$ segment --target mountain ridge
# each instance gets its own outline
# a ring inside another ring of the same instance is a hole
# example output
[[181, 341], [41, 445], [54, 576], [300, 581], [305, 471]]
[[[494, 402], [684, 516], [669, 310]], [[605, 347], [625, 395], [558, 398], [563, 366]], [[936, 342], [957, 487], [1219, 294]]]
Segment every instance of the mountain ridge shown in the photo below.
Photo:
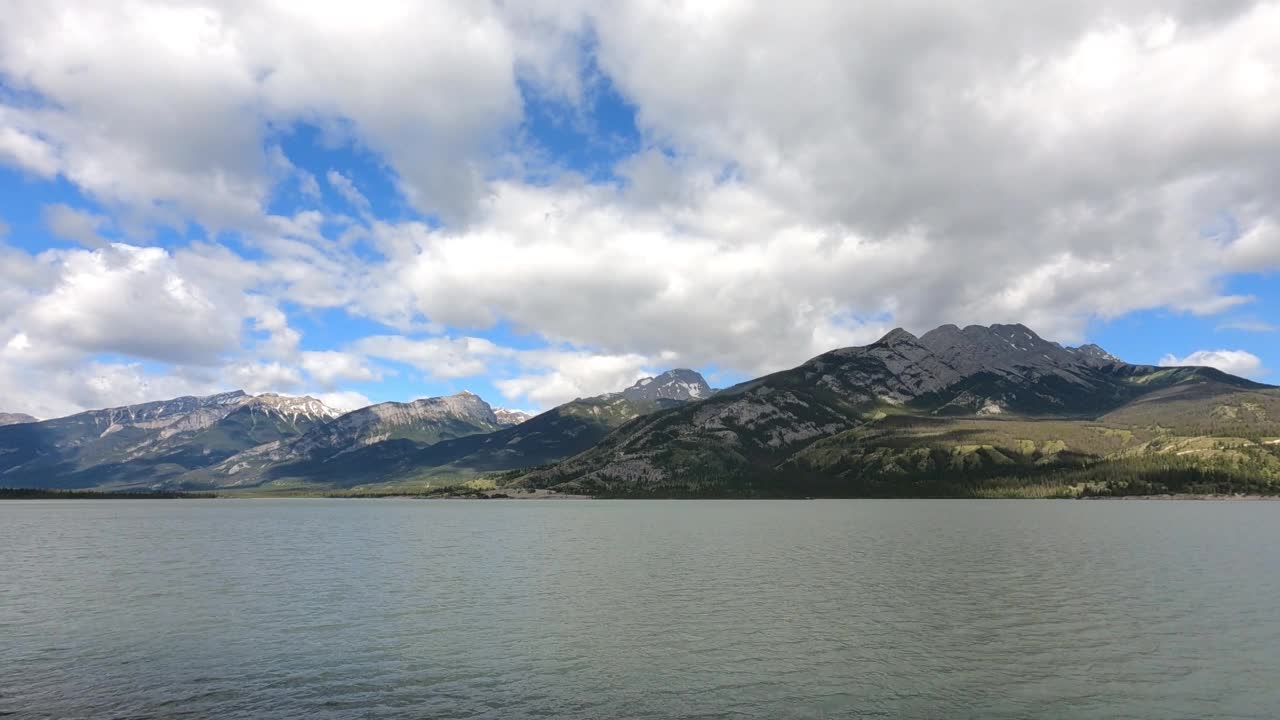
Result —
[[732, 495], [754, 482], [766, 482], [785, 494], [784, 468], [797, 469], [793, 457], [815, 442], [847, 433], [891, 415], [945, 418], [996, 416], [1041, 417], [1076, 421], [1100, 417], [1157, 390], [1181, 383], [1213, 385], [1211, 395], [1269, 389], [1264, 385], [1206, 368], [1161, 368], [1123, 363], [1097, 347], [1067, 348], [1044, 340], [1022, 325], [943, 327], [919, 337], [898, 327], [870, 345], [836, 349], [815, 357], [798, 366], [736, 385], [700, 402], [637, 419], [621, 427], [590, 450], [545, 469], [534, 470], [515, 481], [518, 486], [597, 494], [630, 494], [723, 492]]
[[[1001, 492], [1042, 480], [1057, 489], [1158, 487], [1167, 475], [1221, 486], [1280, 489], [1280, 390], [1205, 367], [1159, 367], [1126, 363], [1096, 345], [1065, 346], [1044, 339], [1022, 324], [940, 326], [918, 336], [898, 327], [868, 345], [833, 349], [790, 368], [714, 391], [694, 370], [677, 368], [611, 393], [573, 400], [536, 415], [494, 407], [472, 393], [375, 404], [340, 414], [315, 398], [237, 391], [94, 410], [45, 421], [0, 426], [0, 486], [222, 489], [496, 486], [613, 496], [698, 496], [903, 495]], [[1110, 478], [1101, 485], [1088, 485], [1095, 476]]]
[[336, 411], [314, 398], [264, 394], [256, 396], [237, 390], [205, 396], [190, 396], [87, 411], [33, 423], [0, 426], [0, 482], [13, 488], [20, 480], [52, 487], [78, 485], [86, 488], [139, 476], [145, 482], [161, 482], [247, 447], [302, 433], [334, 417]]
[[[266, 462], [255, 465], [244, 457], [232, 458], [190, 480], [217, 485], [316, 480], [344, 486], [399, 480], [429, 481], [443, 477], [466, 477], [552, 462], [585, 450], [623, 422], [656, 410], [712, 393], [703, 376], [689, 369], [676, 369], [640, 381], [621, 391], [570, 401], [515, 425], [484, 432], [468, 432], [426, 441], [422, 438], [389, 437], [325, 457], [290, 457], [276, 453]], [[251, 450], [241, 455], [249, 456], [259, 451]]]

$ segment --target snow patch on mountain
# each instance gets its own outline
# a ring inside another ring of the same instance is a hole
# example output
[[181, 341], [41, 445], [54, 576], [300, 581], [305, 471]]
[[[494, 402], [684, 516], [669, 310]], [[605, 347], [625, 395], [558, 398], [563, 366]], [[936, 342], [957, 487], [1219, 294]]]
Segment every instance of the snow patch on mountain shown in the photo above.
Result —
[[634, 401], [655, 401], [661, 399], [687, 401], [701, 399], [711, 395], [711, 388], [700, 374], [690, 369], [673, 369], [654, 377], [642, 379], [620, 393], [623, 399]]
[[500, 426], [511, 426], [520, 424], [534, 417], [534, 414], [522, 410], [497, 407], [492, 410]]

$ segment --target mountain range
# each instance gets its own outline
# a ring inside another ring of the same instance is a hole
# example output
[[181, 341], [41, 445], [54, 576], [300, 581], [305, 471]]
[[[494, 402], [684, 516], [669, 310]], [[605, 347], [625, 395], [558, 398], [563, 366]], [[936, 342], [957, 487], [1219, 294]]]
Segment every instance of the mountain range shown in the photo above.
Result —
[[672, 370], [615, 393], [575, 400], [534, 417], [520, 411], [494, 408], [471, 392], [404, 403], [385, 402], [341, 414], [315, 398], [234, 392], [83, 412], [65, 418], [0, 426], [0, 487], [145, 489], [337, 487], [432, 478], [469, 479], [483, 472], [516, 469], [558, 460], [588, 449], [615, 427], [642, 414], [710, 395], [712, 391], [700, 374], [689, 370]]
[[946, 326], [917, 337], [898, 328], [871, 345], [833, 350], [796, 367], [729, 388], [702, 402], [648, 416], [626, 424], [589, 451], [517, 479], [516, 485], [599, 495], [857, 495], [1017, 494], [1030, 488], [1050, 494], [1154, 489], [1176, 476], [1186, 482], [1267, 491], [1280, 479], [1280, 394], [1277, 389], [1205, 367], [1172, 368], [1127, 364], [1093, 345], [1071, 348], [1044, 340], [1023, 325]]
[[944, 326], [917, 336], [898, 328], [868, 346], [836, 349], [794, 367], [715, 392], [694, 370], [672, 370], [614, 393], [571, 401], [535, 416], [494, 408], [473, 393], [370, 406], [341, 415], [313, 398], [231, 393], [91, 411], [43, 422], [22, 421], [0, 427], [0, 487], [249, 490], [257, 492], [469, 488], [514, 493], [545, 490], [600, 496], [993, 496], [1280, 491], [1280, 390], [1205, 367], [1159, 367], [1126, 363], [1094, 345], [1067, 347], [1043, 339], [1023, 325]]

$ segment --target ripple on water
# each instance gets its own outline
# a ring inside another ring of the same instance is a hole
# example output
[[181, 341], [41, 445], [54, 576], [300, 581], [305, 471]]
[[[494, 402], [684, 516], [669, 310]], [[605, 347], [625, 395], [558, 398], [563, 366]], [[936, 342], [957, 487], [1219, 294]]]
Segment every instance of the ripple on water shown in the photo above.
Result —
[[0, 503], [0, 713], [23, 718], [225, 718], [798, 717], [1274, 717], [1280, 714], [1280, 617], [1272, 601], [1280, 589], [1279, 524], [1273, 504], [944, 501], [445, 503], [387, 500], [234, 501], [72, 501]]

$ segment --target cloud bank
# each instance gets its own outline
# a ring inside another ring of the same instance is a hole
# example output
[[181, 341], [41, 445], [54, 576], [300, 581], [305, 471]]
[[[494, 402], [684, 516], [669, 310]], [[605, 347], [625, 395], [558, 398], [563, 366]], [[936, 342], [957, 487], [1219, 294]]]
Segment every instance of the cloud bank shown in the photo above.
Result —
[[[50, 414], [232, 384], [288, 392], [338, 392], [344, 383], [380, 382], [411, 371], [435, 380], [487, 379], [510, 403], [538, 407], [620, 387], [643, 373], [683, 364], [751, 375], [786, 367], [833, 347], [870, 341], [896, 324], [920, 331], [944, 322], [1023, 322], [1062, 342], [1084, 340], [1089, 323], [1152, 308], [1209, 316], [1255, 302], [1224, 283], [1233, 274], [1280, 270], [1280, 4], [1272, 2], [974, 2], [947, 8], [936, 3], [622, 3], [373, 2], [300, 7], [285, 2], [166, 3], [138, 0], [119, 6], [15, 1], [0, 21], [0, 160], [23, 184], [67, 183], [81, 199], [44, 206], [45, 231], [75, 246], [8, 242], [0, 275], [0, 387], [13, 411]], [[607, 85], [635, 115], [633, 144], [603, 155], [604, 172], [585, 172], [530, 124], [536, 108], [553, 108], [568, 124], [605, 137], [592, 108]], [[323, 148], [352, 148], [375, 158], [393, 197], [380, 199], [349, 170], [282, 149], [298, 127], [314, 128]], [[317, 348], [298, 319], [330, 311], [378, 328]], [[1187, 358], [1258, 374], [1236, 351], [1204, 351]]]

